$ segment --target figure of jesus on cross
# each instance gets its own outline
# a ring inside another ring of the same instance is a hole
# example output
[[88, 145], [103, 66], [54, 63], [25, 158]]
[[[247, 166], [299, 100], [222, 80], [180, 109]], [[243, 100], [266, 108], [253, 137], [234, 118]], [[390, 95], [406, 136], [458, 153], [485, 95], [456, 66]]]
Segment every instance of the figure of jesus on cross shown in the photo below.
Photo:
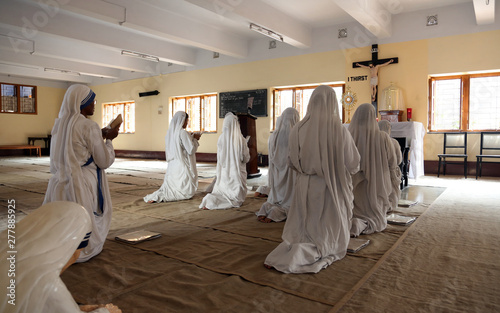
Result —
[[372, 62], [370, 62], [368, 66], [363, 65], [358, 63], [355, 64], [360, 67], [369, 69], [370, 71], [370, 76], [371, 96], [372, 102], [376, 101], [377, 88], [378, 84], [378, 69], [381, 67], [386, 66], [393, 62], [395, 60], [391, 59], [390, 60], [384, 63], [380, 64], [378, 64], [374, 66]]
[[378, 113], [377, 106], [377, 100], [378, 78], [378, 71], [380, 67], [386, 66], [393, 63], [398, 63], [398, 57], [388, 59], [384, 59], [378, 60], [378, 45], [374, 44], [371, 51], [372, 55], [372, 60], [368, 61], [358, 62], [353, 63], [353, 68], [359, 67], [366, 68], [370, 70], [370, 77], [371, 99], [372, 103], [375, 107]]

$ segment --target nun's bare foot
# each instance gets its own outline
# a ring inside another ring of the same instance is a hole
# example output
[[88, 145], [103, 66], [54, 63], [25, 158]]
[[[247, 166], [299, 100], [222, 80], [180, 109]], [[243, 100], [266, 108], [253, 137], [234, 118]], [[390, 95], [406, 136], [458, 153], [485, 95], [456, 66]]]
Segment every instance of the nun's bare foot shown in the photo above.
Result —
[[259, 216], [258, 218], [258, 222], [259, 221], [263, 223], [270, 223], [274, 221], [270, 219], [265, 216]]
[[255, 197], [263, 198], [268, 197], [268, 195], [257, 192], [255, 193]]
[[201, 208], [204, 210], [210, 210], [206, 207]]
[[265, 264], [264, 263], [264, 267], [266, 267], [268, 269], [273, 269], [273, 267], [269, 265]]
[[153, 200], [149, 200], [148, 203], [155, 203], [157, 202]]

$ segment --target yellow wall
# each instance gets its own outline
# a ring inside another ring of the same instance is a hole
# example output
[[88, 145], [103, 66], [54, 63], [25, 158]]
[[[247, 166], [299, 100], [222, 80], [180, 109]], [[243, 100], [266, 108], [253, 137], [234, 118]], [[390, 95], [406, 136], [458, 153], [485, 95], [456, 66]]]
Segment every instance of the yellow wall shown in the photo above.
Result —
[[[64, 89], [49, 87], [37, 87], [37, 101], [38, 99], [37, 109], [38, 113], [36, 115], [26, 114], [11, 114], [4, 113], [0, 114], [0, 145], [12, 145], [27, 144], [27, 138], [31, 136], [36, 137], [42, 137], [47, 136], [51, 132], [54, 122], [58, 115], [59, 109], [63, 99], [65, 91]], [[36, 144], [44, 147], [44, 141], [37, 141]]]
[[[170, 97], [213, 92], [233, 91], [281, 86], [338, 81], [344, 81], [357, 96], [357, 105], [370, 101], [370, 81], [347, 81], [347, 77], [354, 76], [369, 75], [368, 69], [352, 68], [352, 62], [367, 60], [371, 58], [370, 46], [364, 47], [254, 62], [187, 72], [176, 73], [142, 80], [131, 81], [93, 87], [97, 94], [98, 103], [134, 99], [138, 102], [136, 107], [137, 129], [135, 135], [120, 135], [114, 144], [117, 149], [161, 151], [164, 149], [164, 136], [168, 128]], [[399, 63], [380, 68], [379, 73], [379, 92], [394, 82], [403, 92], [405, 107], [399, 109], [404, 110], [403, 119], [406, 120], [406, 108], [411, 107], [413, 111], [413, 120], [420, 122], [427, 128], [427, 114], [428, 76], [432, 74], [445, 73], [454, 73], [464, 68], [468, 71], [496, 69], [500, 68], [499, 59], [494, 57], [493, 52], [500, 44], [498, 38], [500, 31], [495, 31], [477, 34], [379, 45], [379, 58], [399, 57]], [[424, 154], [425, 160], [436, 160], [442, 148], [442, 134], [426, 134]], [[258, 152], [267, 154], [267, 143], [269, 132], [270, 117], [260, 117], [257, 121]], [[199, 152], [215, 153], [218, 134], [204, 134], [200, 142]], [[469, 147], [472, 161], [478, 150], [478, 134], [469, 134]], [[137, 97], [137, 92], [158, 89], [161, 95], [142, 98]], [[96, 121], [101, 122], [101, 113], [96, 111]], [[163, 114], [157, 114], [159, 105], [163, 105]], [[272, 103], [270, 88], [268, 104]], [[271, 116], [270, 104], [268, 106], [269, 116]], [[219, 134], [222, 123], [219, 119]], [[488, 54], [482, 57], [486, 49]]]
[[[353, 76], [368, 75], [368, 69], [352, 68], [352, 63], [371, 59], [370, 46], [363, 47], [259, 61], [170, 74], [142, 79], [96, 86], [91, 86], [97, 95], [97, 108], [93, 118], [98, 124], [102, 124], [102, 113], [99, 108], [102, 103], [130, 100], [136, 100], [136, 134], [122, 134], [113, 142], [116, 149], [133, 150], [164, 151], [164, 137], [167, 130], [170, 113], [169, 102], [170, 97], [207, 93], [269, 88], [268, 108], [269, 117], [259, 117], [257, 121], [257, 143], [259, 152], [267, 154], [272, 97], [271, 87], [343, 81], [357, 94], [359, 104], [370, 101], [370, 81], [347, 82], [347, 77]], [[428, 76], [437, 74], [479, 71], [500, 69], [500, 59], [497, 54], [500, 49], [500, 30], [487, 32], [388, 44], [379, 44], [379, 58], [399, 57], [399, 63], [383, 67], [379, 70], [379, 90], [384, 90], [392, 81], [403, 90], [405, 106], [413, 108], [413, 120], [421, 122], [427, 130], [427, 114]], [[27, 136], [49, 134], [59, 109], [65, 90], [54, 88], [38, 87], [39, 115], [0, 114], [0, 131], [2, 135], [1, 144], [15, 144], [26, 143]], [[442, 134], [427, 133], [425, 137], [424, 160], [435, 160], [442, 149]], [[215, 153], [217, 139], [222, 127], [222, 119], [218, 119], [218, 134], [203, 134], [198, 152]], [[479, 134], [469, 134], [469, 160], [474, 161], [479, 149], [478, 144]], [[160, 90], [159, 96], [139, 97], [138, 92]], [[157, 109], [163, 106], [163, 113], [159, 114]], [[402, 118], [406, 120], [406, 110]]]
[[[497, 52], [500, 51], [500, 31], [494, 31], [472, 34], [431, 39], [428, 40], [428, 74], [432, 75], [450, 73], [461, 73], [479, 71], [500, 70], [500, 59]], [[442, 153], [443, 139], [443, 135], [428, 133], [424, 139], [424, 160], [437, 160], [437, 154]], [[479, 154], [480, 135], [476, 133], [468, 133], [468, 161], [475, 162], [476, 160], [475, 155]], [[427, 130], [427, 118], [424, 119], [424, 125]], [[427, 113], [427, 105], [421, 108]]]
[[[116, 149], [158, 151], [164, 151], [164, 137], [168, 128], [168, 123], [170, 114], [169, 97], [218, 92], [259, 89], [287, 85], [292, 85], [338, 81], [343, 81], [345, 76], [345, 64], [342, 51], [329, 52], [253, 62], [207, 69], [169, 74], [145, 80], [136, 80], [92, 87], [96, 94], [97, 104], [122, 100], [136, 100], [136, 134], [122, 134], [113, 142]], [[267, 143], [270, 133], [269, 129], [271, 112], [270, 107], [273, 92], [269, 91], [268, 108], [269, 117], [259, 117], [256, 122], [258, 152], [267, 154]], [[222, 128], [222, 119], [218, 119], [218, 134], [203, 134], [198, 152], [213, 153], [217, 152], [216, 146], [217, 140]], [[159, 96], [138, 97], [138, 92], [154, 90], [160, 90]], [[102, 112], [97, 109], [93, 119], [100, 124], [102, 123]], [[158, 106], [163, 106], [163, 114], [158, 114]]]

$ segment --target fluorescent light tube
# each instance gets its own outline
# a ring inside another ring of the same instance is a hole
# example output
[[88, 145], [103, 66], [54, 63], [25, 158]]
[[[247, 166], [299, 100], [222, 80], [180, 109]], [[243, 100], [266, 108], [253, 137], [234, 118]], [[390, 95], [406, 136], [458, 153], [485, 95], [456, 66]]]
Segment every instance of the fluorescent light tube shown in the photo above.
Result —
[[82, 75], [78, 72], [54, 68], [44, 68], [44, 71], [47, 72], [59, 73], [73, 75], [78, 76]]
[[134, 57], [150, 61], [159, 62], [159, 58], [155, 56], [141, 53], [136, 52], [127, 50], [122, 50], [121, 53], [123, 55]]
[[250, 23], [250, 29], [251, 29], [260, 33], [264, 35], [279, 41], [283, 42], [283, 36], [271, 30], [265, 28], [256, 24], [252, 23]]

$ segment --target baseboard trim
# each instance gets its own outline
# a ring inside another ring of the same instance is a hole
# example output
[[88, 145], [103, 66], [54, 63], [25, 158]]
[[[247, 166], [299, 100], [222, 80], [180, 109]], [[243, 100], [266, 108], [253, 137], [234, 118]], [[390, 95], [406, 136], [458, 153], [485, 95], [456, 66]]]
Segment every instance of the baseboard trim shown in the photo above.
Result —
[[[133, 158], [152, 159], [165, 160], [165, 151], [152, 151], [130, 150], [115, 150], [116, 157]], [[482, 176], [500, 177], [500, 163], [483, 163]], [[198, 162], [217, 163], [217, 153], [196, 153], [196, 158]], [[429, 161], [424, 161], [424, 170], [425, 174], [432, 174], [437, 175], [438, 164], [438, 160], [433, 160]], [[458, 165], [448, 164], [446, 175], [463, 175], [463, 166]], [[476, 162], [468, 162], [468, 177], [475, 177], [476, 173]], [[259, 154], [259, 166], [268, 166], [268, 155]]]
[[[165, 151], [153, 151], [131, 150], [120, 150], [116, 149], [115, 152], [115, 157], [131, 158], [152, 159], [165, 160]], [[217, 153], [196, 153], [196, 160], [199, 162], [212, 162], [217, 163]]]
[[[500, 163], [483, 163], [482, 168], [482, 176], [496, 177], [500, 177]], [[433, 160], [431, 161], [424, 161], [424, 170], [425, 174], [432, 174], [437, 175], [438, 169], [438, 160]], [[464, 172], [463, 165], [455, 164], [448, 164], [447, 167], [446, 175], [459, 175], [463, 176]], [[476, 162], [467, 162], [467, 177], [476, 177]], [[441, 168], [440, 176], [443, 175]]]
[[[165, 151], [153, 151], [131, 150], [121, 150], [117, 149], [115, 152], [115, 157], [131, 158], [154, 159], [161, 160], [165, 160]], [[217, 163], [217, 153], [196, 153], [196, 158], [197, 162], [202, 162]], [[259, 154], [259, 158], [258, 163], [259, 166], [268, 166], [268, 156], [266, 155]]]

